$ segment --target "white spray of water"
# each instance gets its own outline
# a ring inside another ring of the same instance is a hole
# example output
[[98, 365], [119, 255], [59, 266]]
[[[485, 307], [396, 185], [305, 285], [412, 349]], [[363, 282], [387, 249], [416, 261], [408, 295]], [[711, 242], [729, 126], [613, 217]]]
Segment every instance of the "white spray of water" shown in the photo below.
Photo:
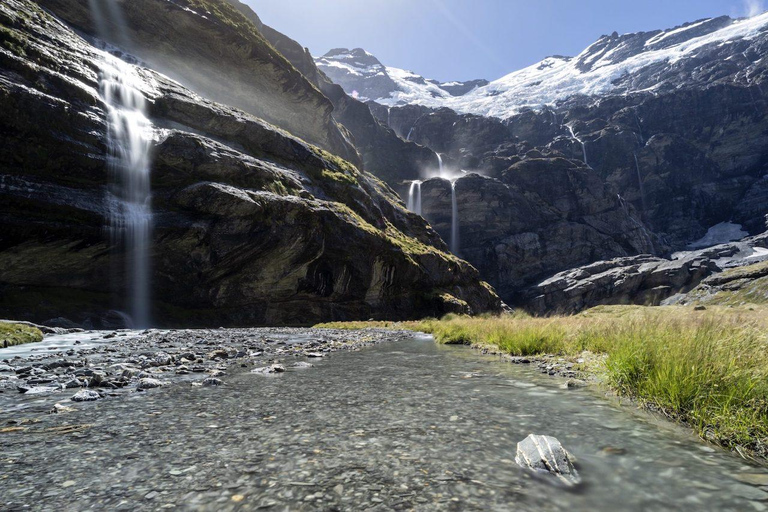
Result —
[[588, 165], [587, 154], [585, 143], [579, 138], [576, 136], [572, 126], [571, 125], [567, 125], [568, 128], [572, 138], [580, 144], [582, 148], [583, 156], [583, 160], [586, 165]]
[[152, 138], [152, 126], [146, 115], [146, 101], [140, 90], [141, 79], [132, 66], [110, 55], [105, 55], [100, 78], [100, 93], [106, 107], [108, 131], [108, 167], [113, 178], [109, 200], [110, 210], [109, 229], [114, 243], [124, 245], [126, 254], [129, 310], [135, 328], [149, 327], [150, 284], [150, 246], [152, 219], [150, 200], [150, 153]]
[[422, 215], [422, 201], [421, 186], [422, 182], [418, 180], [411, 181], [411, 184], [409, 190], [407, 205], [408, 210], [412, 211], [418, 215]]
[[459, 217], [458, 206], [456, 192], [456, 180], [451, 180], [451, 195], [452, 211], [451, 234], [450, 250], [455, 255], [459, 255], [460, 249]]
[[412, 127], [411, 127], [407, 135], [406, 140], [406, 141], [410, 141], [411, 139], [411, 137], [415, 127], [415, 125]]
[[763, 13], [766, 9], [763, 0], [744, 0], [744, 11], [747, 16], [751, 18]]
[[441, 154], [436, 152], [437, 160], [438, 158], [439, 171], [439, 175], [442, 177], [444, 173], [443, 160]]

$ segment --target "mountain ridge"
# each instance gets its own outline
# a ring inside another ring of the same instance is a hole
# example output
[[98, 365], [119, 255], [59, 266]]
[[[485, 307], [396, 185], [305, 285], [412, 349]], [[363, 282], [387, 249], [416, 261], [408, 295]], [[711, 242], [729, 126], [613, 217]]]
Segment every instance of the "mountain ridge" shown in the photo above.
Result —
[[[753, 17], [734, 19], [727, 16], [701, 19], [668, 29], [620, 34], [603, 35], [576, 56], [554, 55], [457, 96], [434, 94], [423, 88], [392, 92], [388, 97], [370, 98], [388, 107], [411, 104], [437, 108], [447, 107], [459, 113], [507, 118], [527, 108], [544, 108], [578, 96], [595, 97], [602, 95], [653, 92], [666, 87], [672, 87], [683, 78], [709, 84], [729, 78], [744, 81], [752, 71], [759, 73], [761, 80], [765, 73], [764, 64], [752, 58], [761, 55], [768, 31], [768, 12]], [[705, 58], [704, 53], [726, 62], [723, 52], [732, 59], [739, 60], [726, 69], [720, 71], [724, 76], [698, 75], [685, 67], [685, 62]], [[325, 71], [329, 65], [326, 58], [316, 58], [319, 67]], [[738, 45], [730, 52], [726, 45]], [[364, 87], [358, 79], [358, 88]], [[627, 82], [630, 75], [634, 80]]]

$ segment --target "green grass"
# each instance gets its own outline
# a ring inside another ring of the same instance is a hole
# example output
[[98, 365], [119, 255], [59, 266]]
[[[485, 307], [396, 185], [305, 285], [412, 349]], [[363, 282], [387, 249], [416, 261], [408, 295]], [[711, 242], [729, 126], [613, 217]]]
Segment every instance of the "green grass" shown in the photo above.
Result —
[[19, 324], [2, 322], [0, 325], [0, 348], [34, 342], [42, 341], [43, 337], [43, 333], [37, 328]]
[[709, 307], [701, 312], [688, 307], [603, 306], [577, 315], [565, 317], [536, 318], [520, 313], [491, 317], [448, 316], [442, 319], [393, 324], [379, 323], [374, 326], [404, 328], [432, 333], [439, 343], [458, 343], [490, 348], [514, 355], [527, 356], [554, 354], [575, 359], [582, 357], [585, 351], [602, 356], [585, 358], [592, 363], [583, 369], [597, 376], [620, 395], [634, 398], [643, 405], [689, 425], [704, 439], [764, 458], [768, 458], [768, 308], [761, 306], [739, 308]]

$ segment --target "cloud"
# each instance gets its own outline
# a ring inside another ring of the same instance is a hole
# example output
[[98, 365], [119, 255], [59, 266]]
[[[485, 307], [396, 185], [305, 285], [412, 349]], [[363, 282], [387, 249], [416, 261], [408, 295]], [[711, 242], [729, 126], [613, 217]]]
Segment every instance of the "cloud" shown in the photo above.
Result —
[[763, 13], [766, 9], [765, 10], [764, 0], [744, 0], [744, 12], [747, 16], [752, 17]]

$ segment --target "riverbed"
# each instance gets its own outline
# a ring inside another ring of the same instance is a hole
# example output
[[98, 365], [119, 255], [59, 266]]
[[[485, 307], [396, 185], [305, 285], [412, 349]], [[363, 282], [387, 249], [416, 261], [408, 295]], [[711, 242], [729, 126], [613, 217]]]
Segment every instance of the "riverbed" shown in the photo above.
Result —
[[[308, 357], [306, 352], [270, 356], [270, 363], [284, 363], [287, 372], [266, 375], [251, 373], [258, 363], [246, 357], [222, 370], [223, 386], [194, 386], [196, 376], [183, 375], [162, 387], [141, 392], [126, 389], [94, 402], [74, 404], [66, 400], [76, 389], [30, 399], [7, 389], [0, 396], [0, 508], [44, 510], [257, 510], [576, 510], [712, 510], [768, 510], [768, 472], [728, 452], [701, 442], [688, 430], [616, 401], [595, 387], [562, 389], [563, 379], [548, 377], [529, 365], [515, 365], [464, 347], [439, 346], [427, 335], [392, 334], [390, 343], [385, 333], [366, 337], [358, 333], [351, 350], [327, 351], [324, 357]], [[575, 457], [584, 484], [573, 490], [557, 487], [524, 471], [514, 463], [516, 443], [532, 433], [556, 436]], [[58, 401], [76, 409], [68, 414], [45, 414], [51, 404]], [[303, 339], [317, 339], [316, 330]]]

